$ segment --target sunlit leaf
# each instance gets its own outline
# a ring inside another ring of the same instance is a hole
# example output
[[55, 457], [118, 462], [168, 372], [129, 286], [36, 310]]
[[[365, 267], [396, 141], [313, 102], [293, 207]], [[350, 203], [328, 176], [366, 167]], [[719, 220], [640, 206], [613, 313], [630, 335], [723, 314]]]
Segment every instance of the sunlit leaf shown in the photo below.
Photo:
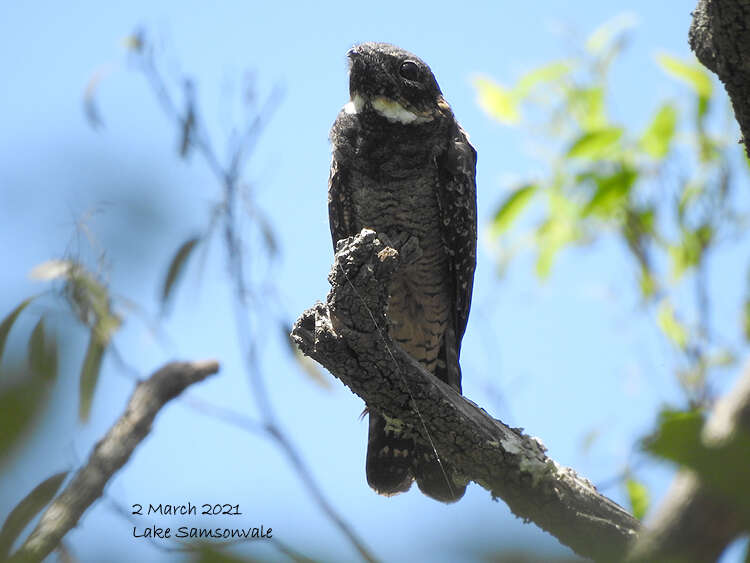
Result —
[[637, 170], [630, 168], [624, 168], [611, 175], [596, 178], [597, 188], [589, 202], [587, 203], [582, 212], [584, 216], [591, 214], [607, 215], [623, 205], [631, 188], [637, 179], [638, 175]]
[[0, 324], [0, 363], [1, 363], [8, 335], [13, 325], [20, 314], [30, 303], [35, 297], [31, 297], [24, 300], [5, 317]]
[[633, 516], [641, 521], [649, 508], [650, 501], [648, 490], [644, 484], [632, 478], [628, 478], [625, 482], [627, 492]]
[[677, 320], [675, 313], [674, 308], [669, 301], [663, 300], [660, 305], [657, 314], [657, 324], [664, 334], [678, 347], [683, 350], [687, 348], [688, 336], [687, 329]]
[[610, 46], [614, 40], [630, 29], [636, 26], [638, 22], [637, 17], [631, 13], [622, 13], [605, 22], [589, 35], [586, 41], [586, 49], [593, 54], [600, 54]]
[[658, 284], [651, 272], [645, 269], [641, 268], [639, 275], [639, 285], [641, 293], [644, 298], [649, 298], [654, 296], [656, 292]]
[[657, 56], [657, 62], [666, 73], [688, 84], [700, 98], [707, 100], [711, 97], [713, 86], [709, 72], [701, 65], [696, 62], [686, 62], [666, 53], [662, 53]]
[[512, 125], [517, 123], [520, 119], [519, 101], [515, 93], [498, 83], [488, 78], [482, 77], [477, 77], [472, 81], [477, 92], [478, 102], [481, 108], [491, 117], [504, 124]]
[[668, 154], [671, 142], [674, 136], [677, 119], [677, 110], [671, 103], [665, 103], [660, 108], [655, 115], [652, 121], [644, 133], [641, 139], [641, 145], [646, 152], [652, 157], [659, 160]]
[[5, 560], [17, 538], [36, 515], [53, 499], [69, 472], [63, 471], [48, 478], [38, 485], [15, 506], [6, 519], [0, 531], [0, 560]]
[[55, 260], [57, 259], [44, 262], [33, 268], [29, 274], [30, 279], [45, 281], [62, 278], [67, 278], [70, 274], [75, 265], [71, 261], [65, 260]]
[[501, 204], [492, 221], [492, 231], [494, 236], [498, 236], [505, 232], [511, 225], [524, 208], [528, 205], [537, 189], [536, 184], [528, 184], [515, 189]]
[[556, 61], [542, 66], [527, 73], [521, 77], [516, 87], [517, 96], [523, 99], [536, 85], [547, 83], [553, 83], [570, 73], [573, 67], [572, 63], [568, 61]]
[[162, 288], [161, 296], [162, 306], [167, 303], [178, 279], [183, 271], [189, 257], [196, 246], [200, 241], [200, 237], [192, 237], [183, 243], [176, 252], [170, 263]]
[[106, 341], [102, 341], [96, 334], [96, 330], [92, 328], [80, 376], [79, 405], [79, 419], [82, 421], [87, 421], [90, 414], [92, 400], [96, 387], [101, 369], [103, 357], [106, 347]]
[[605, 106], [604, 91], [602, 87], [598, 86], [592, 86], [582, 87], [578, 86], [567, 90], [566, 97], [569, 112], [576, 120], [584, 131], [589, 132], [601, 130], [607, 126], [607, 120], [605, 112]]
[[579, 238], [579, 233], [577, 223], [577, 210], [575, 204], [563, 195], [554, 190], [548, 193], [550, 215], [537, 231], [537, 246], [539, 251], [536, 264], [536, 271], [538, 276], [543, 279], [549, 275], [556, 256], [563, 247]]
[[578, 138], [571, 146], [566, 155], [570, 157], [596, 159], [607, 155], [613, 147], [617, 144], [623, 133], [622, 129], [618, 127], [608, 127], [601, 129], [585, 133]]

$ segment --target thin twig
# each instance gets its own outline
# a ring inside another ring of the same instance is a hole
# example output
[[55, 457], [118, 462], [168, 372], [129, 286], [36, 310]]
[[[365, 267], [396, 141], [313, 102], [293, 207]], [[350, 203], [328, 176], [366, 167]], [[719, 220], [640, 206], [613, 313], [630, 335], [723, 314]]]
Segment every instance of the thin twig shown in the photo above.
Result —
[[57, 496], [44, 513], [35, 529], [10, 560], [15, 561], [40, 561], [56, 548], [65, 534], [75, 526], [87, 508], [101, 496], [105, 486], [113, 476], [129, 459], [136, 447], [149, 433], [154, 419], [164, 406], [189, 386], [204, 379], [218, 371], [220, 365], [214, 361], [197, 362], [175, 362], [167, 364], [144, 381], [137, 385], [124, 412], [107, 433], [96, 445], [86, 464], [80, 468], [68, 486]]

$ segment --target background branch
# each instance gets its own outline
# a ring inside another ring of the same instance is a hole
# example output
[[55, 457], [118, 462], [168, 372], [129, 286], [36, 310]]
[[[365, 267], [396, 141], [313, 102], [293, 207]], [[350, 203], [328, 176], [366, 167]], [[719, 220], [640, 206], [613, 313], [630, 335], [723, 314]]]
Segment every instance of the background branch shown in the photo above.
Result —
[[17, 561], [40, 561], [56, 548], [65, 534], [75, 526], [87, 508], [102, 495], [104, 487], [112, 477], [128, 460], [139, 443], [149, 434], [153, 420], [165, 404], [177, 396], [187, 387], [206, 378], [219, 370], [219, 364], [214, 361], [197, 362], [171, 362], [137, 385], [124, 412], [94, 449], [87, 463], [80, 469], [69, 484], [55, 499], [43, 514], [37, 526], [10, 560]]
[[[734, 496], [728, 495], [700, 479], [697, 473], [689, 469], [682, 469], [676, 477], [665, 499], [640, 537], [633, 551], [632, 559], [647, 561], [662, 560], [668, 557], [688, 561], [707, 561], [716, 560], [724, 550], [747, 526], [747, 513], [743, 513], [741, 501], [744, 488], [741, 483], [729, 483], [737, 489]], [[750, 428], [750, 364], [735, 388], [718, 402], [702, 431], [701, 440], [708, 448], [723, 448], [725, 453], [732, 444], [739, 449], [746, 449]], [[725, 455], [724, 462], [732, 463]], [[720, 460], [718, 451], [715, 456]]]

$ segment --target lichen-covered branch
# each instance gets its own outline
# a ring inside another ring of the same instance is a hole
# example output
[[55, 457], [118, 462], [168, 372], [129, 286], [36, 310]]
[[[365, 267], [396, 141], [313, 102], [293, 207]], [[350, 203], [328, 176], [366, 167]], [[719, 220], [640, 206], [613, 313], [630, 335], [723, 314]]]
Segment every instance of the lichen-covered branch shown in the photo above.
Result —
[[[632, 553], [632, 561], [657, 561], [667, 559], [685, 561], [716, 561], [729, 544], [747, 527], [747, 520], [736, 500], [720, 493], [702, 482], [692, 470], [682, 469], [676, 477], [665, 499], [641, 535]], [[721, 446], [750, 433], [750, 365], [735, 388], [717, 403], [703, 430], [701, 438], [706, 446]]]
[[478, 483], [495, 497], [503, 499], [517, 516], [535, 523], [583, 556], [606, 560], [621, 559], [638, 532], [639, 523], [620, 506], [600, 494], [589, 481], [557, 463], [546, 455], [544, 446], [538, 440], [504, 424], [427, 372], [387, 336], [386, 302], [388, 282], [401, 263], [399, 251], [387, 245], [388, 240], [365, 228], [360, 234], [339, 243], [329, 280], [332, 287], [325, 304], [318, 303], [302, 315], [295, 324], [292, 335], [302, 351], [320, 363], [365, 401], [369, 409], [379, 412], [412, 431], [417, 439], [435, 447], [440, 459], [448, 461], [468, 480]]
[[66, 533], [75, 526], [87, 508], [101, 495], [106, 484], [121, 467], [126, 463], [137, 446], [150, 432], [153, 420], [166, 403], [176, 397], [192, 384], [203, 380], [218, 371], [220, 365], [214, 361], [198, 362], [175, 362], [167, 364], [144, 381], [139, 383], [133, 393], [124, 412], [104, 437], [95, 447], [87, 462], [76, 474], [68, 485], [53, 501], [43, 514], [37, 526], [10, 560], [17, 561], [40, 561], [56, 548]]
[[689, 33], [689, 44], [701, 63], [716, 74], [723, 83], [732, 103], [736, 118], [740, 126], [747, 153], [750, 157], [750, 35], [750, 2], [746, 0], [699, 0], [693, 15], [693, 19]]

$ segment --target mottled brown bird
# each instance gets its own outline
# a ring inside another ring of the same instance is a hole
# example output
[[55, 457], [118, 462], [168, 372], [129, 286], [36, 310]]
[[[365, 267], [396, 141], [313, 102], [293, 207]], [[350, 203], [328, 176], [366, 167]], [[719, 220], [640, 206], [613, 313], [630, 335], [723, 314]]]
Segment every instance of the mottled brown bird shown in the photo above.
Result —
[[[336, 118], [330, 136], [333, 152], [329, 184], [329, 217], [334, 249], [338, 241], [368, 228], [385, 235], [397, 246], [410, 240], [420, 248], [416, 259], [401, 268], [390, 284], [387, 314], [390, 337], [434, 375], [461, 392], [460, 348], [469, 313], [476, 260], [476, 198], [475, 175], [476, 153], [445, 100], [430, 68], [418, 56], [386, 43], [363, 43], [348, 51], [350, 100]], [[380, 494], [391, 495], [408, 490], [415, 478], [422, 492], [445, 503], [461, 499], [467, 485], [449, 464], [440, 461], [431, 447], [423, 445], [402, 431], [401, 423], [370, 411], [366, 472], [369, 485]]]

